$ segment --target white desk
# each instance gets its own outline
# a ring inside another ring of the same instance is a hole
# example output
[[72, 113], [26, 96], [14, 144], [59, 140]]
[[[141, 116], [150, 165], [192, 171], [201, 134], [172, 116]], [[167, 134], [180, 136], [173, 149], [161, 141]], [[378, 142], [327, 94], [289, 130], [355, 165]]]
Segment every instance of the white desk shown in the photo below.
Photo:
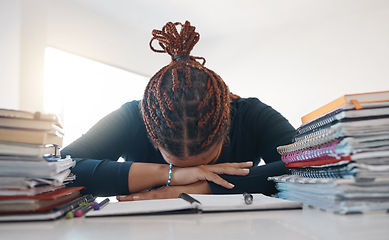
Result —
[[302, 210], [222, 213], [192, 214], [146, 216], [62, 219], [56, 221], [20, 223], [0, 223], [0, 240], [7, 240], [21, 239], [30, 240], [43, 240], [47, 239], [54, 240], [86, 240], [96, 239], [113, 240], [131, 239], [140, 240], [144, 239], [151, 240], [156, 239], [161, 240], [165, 239], [174, 240], [208, 239], [217, 240], [285, 239], [312, 239], [317, 240], [326, 239], [330, 240], [341, 239], [366, 240], [389, 239], [389, 214], [350, 215], [346, 216], [328, 213], [313, 209], [306, 208]]

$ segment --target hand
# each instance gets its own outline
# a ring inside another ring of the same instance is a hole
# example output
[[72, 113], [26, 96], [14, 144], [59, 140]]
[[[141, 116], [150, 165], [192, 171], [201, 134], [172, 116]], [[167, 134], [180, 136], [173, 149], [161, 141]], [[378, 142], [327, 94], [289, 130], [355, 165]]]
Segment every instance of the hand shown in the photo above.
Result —
[[211, 192], [208, 183], [205, 181], [201, 181], [195, 183], [183, 186], [165, 186], [154, 190], [135, 193], [130, 195], [122, 196], [118, 196], [116, 197], [118, 201], [132, 201], [143, 200], [160, 199], [177, 198], [179, 194], [184, 192], [191, 194], [210, 194]]
[[249, 168], [253, 166], [253, 162], [246, 162], [242, 163], [226, 163], [210, 165], [202, 165], [194, 167], [187, 167], [183, 168], [177, 167], [173, 167], [171, 185], [174, 186], [181, 185], [185, 185], [195, 183], [199, 181], [209, 181], [224, 187], [230, 189], [234, 187], [234, 185], [228, 182], [219, 176], [219, 174], [235, 175], [239, 175], [243, 176], [249, 174]]

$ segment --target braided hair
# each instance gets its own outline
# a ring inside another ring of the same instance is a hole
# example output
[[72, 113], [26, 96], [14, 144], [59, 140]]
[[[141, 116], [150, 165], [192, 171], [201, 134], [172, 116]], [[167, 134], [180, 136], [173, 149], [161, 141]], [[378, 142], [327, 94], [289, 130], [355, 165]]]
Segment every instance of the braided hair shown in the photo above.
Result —
[[[151, 78], [145, 90], [141, 105], [143, 119], [149, 136], [153, 143], [177, 157], [193, 156], [207, 150], [215, 144], [226, 140], [231, 120], [230, 113], [230, 102], [239, 97], [229, 92], [228, 88], [220, 76], [204, 66], [205, 58], [190, 56], [190, 53], [200, 36], [187, 20], [185, 24], [168, 22], [161, 30], [153, 30], [149, 48], [156, 52], [167, 53], [173, 58], [170, 64], [162, 68]], [[156, 39], [162, 49], [155, 49], [152, 44]], [[177, 26], [182, 26], [179, 33]], [[201, 64], [196, 60], [202, 60]]]

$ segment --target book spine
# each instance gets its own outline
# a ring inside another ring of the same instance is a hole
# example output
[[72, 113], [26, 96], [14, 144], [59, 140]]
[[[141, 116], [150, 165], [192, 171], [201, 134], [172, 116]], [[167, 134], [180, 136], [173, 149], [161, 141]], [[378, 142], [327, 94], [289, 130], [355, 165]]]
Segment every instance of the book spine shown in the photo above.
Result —
[[331, 102], [321, 107], [306, 115], [302, 117], [301, 118], [302, 125], [303, 124], [304, 124], [314, 120], [338, 108], [347, 103], [345, 96], [343, 96], [339, 98], [334, 100]]
[[351, 155], [349, 156], [342, 157], [339, 159], [340, 158], [331, 157], [318, 160], [312, 160], [296, 162], [287, 163], [286, 162], [285, 167], [290, 168], [299, 167], [318, 166], [326, 165], [331, 164], [343, 162], [349, 162], [351, 159]]
[[303, 161], [309, 161], [316, 160], [327, 159], [330, 157], [338, 157], [338, 155], [335, 150], [335, 146], [341, 141], [338, 141], [318, 147], [312, 148], [306, 150], [302, 150], [291, 153], [285, 154], [281, 156], [282, 161], [286, 163], [296, 162]]

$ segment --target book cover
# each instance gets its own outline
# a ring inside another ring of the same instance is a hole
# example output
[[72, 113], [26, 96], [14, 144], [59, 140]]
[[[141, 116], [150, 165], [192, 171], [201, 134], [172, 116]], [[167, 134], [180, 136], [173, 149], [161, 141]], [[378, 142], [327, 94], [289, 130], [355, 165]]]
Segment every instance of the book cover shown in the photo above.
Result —
[[26, 212], [18, 213], [0, 214], [0, 222], [17, 222], [38, 221], [44, 221], [55, 220], [65, 216], [66, 213], [73, 210], [78, 207], [81, 203], [90, 202], [94, 200], [94, 196], [87, 194], [89, 195], [84, 195], [77, 198], [73, 200], [66, 202], [47, 211], [37, 212]]
[[285, 167], [289, 168], [298, 167], [315, 166], [319, 166], [337, 163], [342, 162], [346, 162], [351, 161], [351, 157], [349, 156], [345, 157], [339, 158], [333, 158], [331, 157], [318, 160], [312, 160], [302, 161], [290, 162], [285, 164]]
[[55, 190], [36, 195], [30, 196], [0, 196], [0, 214], [9, 213], [23, 212], [30, 211], [47, 211], [51, 209], [56, 206], [63, 204], [76, 198], [81, 196], [80, 191], [84, 187], [64, 187]]
[[354, 105], [356, 109], [362, 109], [361, 103], [380, 102], [389, 101], [389, 91], [383, 91], [379, 92], [372, 92], [353, 94], [348, 94], [344, 95], [317, 109], [305, 115], [301, 118], [302, 124], [304, 124], [324, 115], [334, 110], [343, 106], [343, 105], [350, 104]]

